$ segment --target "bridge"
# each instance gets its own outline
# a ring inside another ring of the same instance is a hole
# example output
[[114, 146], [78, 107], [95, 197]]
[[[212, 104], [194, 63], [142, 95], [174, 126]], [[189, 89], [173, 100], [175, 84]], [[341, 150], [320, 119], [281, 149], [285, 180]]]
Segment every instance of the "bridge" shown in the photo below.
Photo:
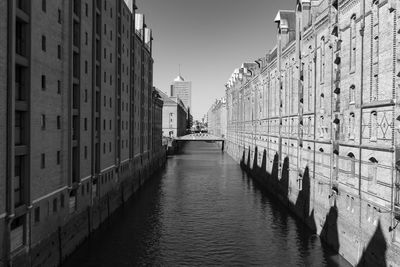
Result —
[[178, 137], [176, 137], [175, 136], [174, 141], [180, 142], [178, 141], [199, 141], [214, 142], [218, 141], [222, 142], [222, 150], [224, 150], [224, 147], [225, 139], [221, 137], [218, 137], [208, 133], [193, 133], [195, 134], [190, 134]]

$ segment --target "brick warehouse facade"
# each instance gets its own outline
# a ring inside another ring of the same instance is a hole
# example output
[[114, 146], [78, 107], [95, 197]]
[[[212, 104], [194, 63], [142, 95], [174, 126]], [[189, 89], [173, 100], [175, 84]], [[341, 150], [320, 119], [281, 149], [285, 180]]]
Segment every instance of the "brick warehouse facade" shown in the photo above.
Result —
[[165, 154], [161, 138], [162, 101], [153, 88], [152, 35], [141, 14], [135, 14], [135, 0], [129, 8], [124, 1], [116, 0], [0, 0], [0, 117], [0, 266], [17, 265], [58, 265], [69, 254], [118, 207], [138, 189], [148, 177], [165, 162]]
[[295, 11], [279, 11], [275, 20], [277, 24], [277, 44], [266, 56], [251, 63], [245, 63], [233, 73], [226, 86], [227, 114], [227, 152], [240, 162], [247, 171], [286, 204], [330, 245], [351, 263], [369, 266], [400, 266], [400, 132], [400, 22], [400, 4], [398, 0], [298, 0]]

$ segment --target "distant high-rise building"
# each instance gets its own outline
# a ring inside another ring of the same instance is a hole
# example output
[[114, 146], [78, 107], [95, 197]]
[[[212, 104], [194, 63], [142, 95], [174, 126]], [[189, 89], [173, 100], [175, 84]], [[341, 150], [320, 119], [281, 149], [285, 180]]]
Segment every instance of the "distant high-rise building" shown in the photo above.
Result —
[[173, 97], [177, 97], [182, 100], [182, 101], [187, 109], [191, 108], [191, 82], [189, 81], [184, 81], [183, 77], [180, 75], [176, 78], [171, 86], [171, 96]]

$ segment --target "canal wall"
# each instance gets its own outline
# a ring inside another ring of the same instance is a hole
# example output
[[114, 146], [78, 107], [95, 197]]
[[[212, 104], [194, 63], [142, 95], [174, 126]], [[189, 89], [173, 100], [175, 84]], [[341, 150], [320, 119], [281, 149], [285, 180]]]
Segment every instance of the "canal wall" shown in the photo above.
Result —
[[[86, 240], [95, 231], [120, 207], [139, 190], [152, 175], [164, 167], [166, 160], [166, 150], [164, 149], [158, 153], [142, 157], [134, 160], [131, 171], [122, 172], [110, 187], [99, 188], [99, 195], [91, 201], [83, 196], [78, 196], [78, 202], [82, 203], [75, 212], [61, 219], [47, 222], [45, 227], [47, 228], [47, 237], [34, 244], [30, 244], [30, 248], [24, 252], [14, 256], [12, 262], [0, 264], [0, 267], [9, 265], [12, 266], [58, 266]], [[46, 233], [46, 228], [40, 230]], [[85, 201], [90, 204], [84, 205]], [[84, 193], [84, 189], [79, 193]], [[35, 232], [30, 230], [32, 234]]]
[[313, 170], [306, 166], [301, 172], [301, 179], [296, 179], [300, 185], [293, 186], [289, 161], [289, 157], [285, 158], [280, 167], [277, 154], [269, 164], [266, 150], [260, 151], [256, 147], [243, 151], [240, 158], [234, 150], [231, 142], [225, 151], [238, 162], [244, 171], [290, 210], [314, 232], [319, 235], [323, 243], [342, 256], [353, 266], [400, 266], [400, 252], [397, 245], [391, 245], [389, 235], [393, 230], [389, 232], [385, 225], [389, 224], [390, 214], [380, 213], [380, 219], [373, 223], [375, 229], [368, 232], [368, 225], [360, 225], [363, 220], [361, 213], [357, 213], [355, 206], [351, 207], [346, 201], [347, 196], [333, 191], [328, 197], [321, 192], [319, 184], [313, 177]]

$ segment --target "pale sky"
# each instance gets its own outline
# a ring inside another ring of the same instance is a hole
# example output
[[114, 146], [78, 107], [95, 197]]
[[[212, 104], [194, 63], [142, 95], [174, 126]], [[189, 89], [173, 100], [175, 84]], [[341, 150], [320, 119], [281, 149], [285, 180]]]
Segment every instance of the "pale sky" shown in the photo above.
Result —
[[240, 66], [242, 62], [251, 62], [265, 55], [276, 43], [276, 25], [273, 20], [279, 10], [295, 10], [296, 0], [136, 0], [137, 12], [145, 14], [145, 22], [153, 31], [154, 86], [169, 94], [170, 85], [178, 73], [178, 65], [181, 64], [181, 75], [188, 81], [192, 81], [192, 113], [195, 119], [200, 119], [207, 111], [216, 98], [224, 97], [225, 91], [224, 86], [234, 69]]

